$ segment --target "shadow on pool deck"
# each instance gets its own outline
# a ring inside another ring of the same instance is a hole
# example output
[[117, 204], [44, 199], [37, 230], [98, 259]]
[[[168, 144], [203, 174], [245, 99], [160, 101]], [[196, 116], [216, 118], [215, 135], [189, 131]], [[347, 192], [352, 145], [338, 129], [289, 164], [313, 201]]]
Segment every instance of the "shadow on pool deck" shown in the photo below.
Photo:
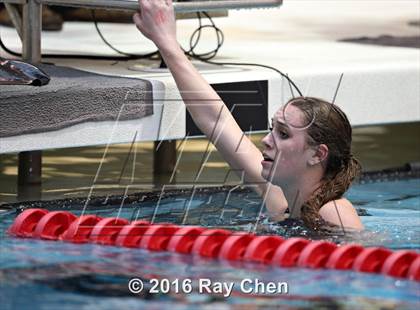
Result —
[[[98, 176], [93, 195], [118, 194], [123, 194], [130, 183], [130, 192], [153, 189], [154, 180], [152, 172], [153, 162], [152, 153], [153, 143], [138, 143], [133, 175], [133, 155], [130, 159], [118, 184], [124, 162], [130, 149], [130, 143], [110, 146], [99, 173], [98, 169], [105, 147], [92, 147], [43, 151], [43, 172], [42, 199], [55, 199], [71, 197], [87, 197], [97, 172]], [[420, 123], [411, 123], [382, 126], [374, 126], [354, 129], [353, 138], [353, 147], [354, 153], [361, 161], [365, 172], [399, 166], [409, 162], [420, 161]], [[195, 139], [187, 142], [177, 169], [175, 184], [192, 183], [197, 175], [203, 155], [208, 143], [206, 139]], [[16, 202], [17, 164], [17, 154], [12, 154], [0, 155], [0, 203]], [[225, 178], [228, 184], [234, 184], [238, 182], [239, 178], [231, 172], [227, 177], [229, 167], [212, 146], [212, 152], [197, 182], [203, 184], [216, 184], [223, 185]], [[260, 140], [264, 135], [257, 134], [250, 137], [261, 148]]]

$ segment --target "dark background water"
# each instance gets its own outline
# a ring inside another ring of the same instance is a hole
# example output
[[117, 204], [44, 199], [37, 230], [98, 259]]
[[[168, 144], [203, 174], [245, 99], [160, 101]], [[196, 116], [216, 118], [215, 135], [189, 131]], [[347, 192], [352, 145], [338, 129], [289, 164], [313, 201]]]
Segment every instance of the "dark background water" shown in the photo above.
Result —
[[[142, 190], [148, 191], [161, 181], [153, 176], [153, 159], [152, 155], [153, 143], [137, 143], [136, 148], [136, 158], [135, 165], [131, 155], [124, 173], [119, 181], [123, 165], [130, 148], [130, 144], [112, 145], [109, 149], [102, 166], [98, 173], [99, 164], [105, 150], [104, 146], [96, 147], [49, 150], [43, 152], [43, 170], [42, 199], [56, 199], [70, 197], [87, 197], [97, 172], [98, 177], [93, 194], [103, 195], [108, 193], [123, 194], [126, 190], [127, 184], [131, 185], [129, 191], [133, 192]], [[353, 134], [353, 150], [356, 157], [361, 161], [364, 171], [370, 171], [399, 166], [409, 162], [420, 162], [420, 122], [413, 123], [355, 128]], [[198, 139], [188, 141], [184, 149], [173, 184], [192, 183], [199, 169], [203, 154], [207, 146], [207, 139]], [[0, 203], [16, 201], [17, 165], [17, 154], [0, 154]], [[230, 168], [214, 149], [197, 183], [223, 184]], [[234, 174], [230, 173], [227, 179], [228, 184], [235, 184], [239, 180]], [[260, 139], [264, 136], [256, 133], [251, 138], [257, 145], [261, 147]], [[133, 165], [135, 170], [133, 174]]]

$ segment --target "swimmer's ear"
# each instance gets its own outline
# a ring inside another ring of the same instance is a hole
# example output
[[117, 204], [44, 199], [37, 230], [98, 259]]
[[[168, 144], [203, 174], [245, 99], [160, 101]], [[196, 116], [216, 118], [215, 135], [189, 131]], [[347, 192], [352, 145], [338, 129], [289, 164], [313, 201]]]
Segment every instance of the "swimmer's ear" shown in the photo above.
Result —
[[312, 151], [313, 149], [312, 155], [308, 162], [310, 166], [313, 166], [317, 164], [321, 163], [327, 159], [329, 151], [328, 146], [325, 144], [320, 144], [320, 145], [313, 147]]

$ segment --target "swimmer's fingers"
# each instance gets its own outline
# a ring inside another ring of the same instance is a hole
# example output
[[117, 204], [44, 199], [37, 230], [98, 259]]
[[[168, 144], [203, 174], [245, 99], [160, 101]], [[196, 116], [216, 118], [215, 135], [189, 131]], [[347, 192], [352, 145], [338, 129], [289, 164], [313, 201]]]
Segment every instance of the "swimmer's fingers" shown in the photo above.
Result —
[[139, 5], [140, 11], [133, 15], [133, 20], [137, 27], [146, 37], [150, 39], [159, 47], [171, 43], [176, 42], [176, 33], [175, 16], [172, 1], [168, 0], [139, 0]]
[[145, 9], [146, 9], [158, 6], [167, 6], [172, 8], [173, 7], [173, 3], [172, 0], [138, 0], [140, 10]]
[[144, 28], [140, 13], [136, 12], [133, 16], [133, 21], [138, 29], [142, 32], [143, 27]]

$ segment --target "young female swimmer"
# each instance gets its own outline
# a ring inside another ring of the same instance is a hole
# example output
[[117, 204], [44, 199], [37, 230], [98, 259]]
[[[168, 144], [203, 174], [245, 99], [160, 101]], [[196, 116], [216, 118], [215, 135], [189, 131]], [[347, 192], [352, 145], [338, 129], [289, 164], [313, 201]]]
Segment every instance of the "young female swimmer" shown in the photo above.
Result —
[[190, 62], [176, 40], [176, 27], [172, 0], [139, 0], [140, 10], [132, 17], [140, 32], [155, 43], [174, 78], [183, 99], [196, 124], [211, 140], [218, 150], [233, 169], [242, 171], [245, 183], [258, 184], [255, 188], [258, 193], [263, 196], [270, 217], [275, 220], [284, 220], [284, 212], [288, 208], [292, 216], [300, 216], [308, 227], [315, 227], [324, 222], [348, 228], [360, 230], [363, 226], [352, 204], [342, 196], [360, 171], [360, 165], [351, 152], [352, 129], [346, 116], [337, 106], [316, 98], [301, 97], [292, 99], [277, 111], [272, 119], [272, 131], [263, 138], [264, 149], [262, 153], [244, 134], [218, 95], [211, 87]]

